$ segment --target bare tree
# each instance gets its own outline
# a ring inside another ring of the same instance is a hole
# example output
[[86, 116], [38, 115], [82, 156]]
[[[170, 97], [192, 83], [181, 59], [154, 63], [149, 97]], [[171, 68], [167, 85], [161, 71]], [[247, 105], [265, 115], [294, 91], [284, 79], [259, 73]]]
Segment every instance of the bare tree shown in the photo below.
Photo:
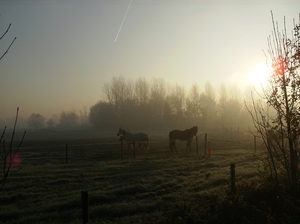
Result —
[[80, 125], [87, 125], [88, 123], [88, 113], [86, 105], [83, 107], [83, 111], [81, 110], [79, 111], [80, 117]]
[[219, 96], [218, 106], [218, 110], [221, 121], [222, 127], [223, 128], [227, 127], [228, 124], [227, 119], [227, 115], [228, 97], [228, 92], [225, 84], [222, 84], [220, 87], [219, 92], [220, 98]]
[[111, 90], [112, 92], [111, 87], [109, 83], [105, 83], [102, 88], [102, 90], [104, 93], [109, 103], [112, 104], [113, 102], [112, 95]]
[[41, 114], [37, 113], [38, 114], [32, 113], [28, 119], [27, 122], [28, 126], [32, 128], [39, 129], [43, 128], [45, 124], [45, 119]]
[[164, 79], [160, 78], [153, 78], [151, 87], [150, 92], [150, 104], [155, 115], [156, 115], [159, 117], [163, 115], [163, 111], [166, 94], [166, 83]]
[[19, 108], [18, 106], [15, 121], [11, 138], [8, 149], [7, 147], [6, 149], [6, 143], [4, 139], [3, 140], [5, 133], [6, 129], [6, 125], [0, 139], [0, 144], [3, 145], [3, 149], [0, 150], [0, 153], [3, 164], [3, 171], [2, 176], [0, 179], [0, 189], [3, 187], [8, 177], [11, 173], [11, 168], [14, 166], [19, 166], [21, 168], [19, 161], [17, 161], [18, 157], [18, 152], [23, 142], [26, 132], [27, 131], [25, 131], [19, 144], [17, 148], [13, 149], [13, 145], [15, 133], [18, 117]]
[[[21, 164], [17, 164], [16, 160], [18, 159], [18, 151], [24, 139], [26, 132], [26, 130], [24, 133], [21, 141], [19, 145], [16, 149], [13, 149], [13, 144], [16, 127], [18, 118], [19, 107], [18, 106], [16, 115], [12, 134], [10, 143], [8, 148], [6, 148], [5, 140], [3, 139], [5, 134], [6, 128], [6, 126], [5, 126], [2, 134], [0, 140], [0, 144], [2, 145], [3, 143], [3, 148], [0, 152], [1, 157], [3, 164], [3, 174], [1, 179], [0, 180], [0, 189], [3, 187], [8, 177], [11, 173], [11, 167], [18, 165], [18, 166]], [[15, 37], [7, 48], [5, 52], [1, 55], [0, 60], [2, 60], [9, 50], [17, 38]], [[0, 41], [7, 34], [11, 26], [11, 24], [9, 24], [8, 28], [0, 38]]]
[[222, 127], [227, 129], [228, 128], [234, 126], [239, 126], [239, 120], [240, 114], [242, 110], [242, 105], [237, 94], [234, 93], [238, 91], [233, 88], [229, 89], [231, 90], [231, 95], [224, 84], [223, 83], [220, 87], [219, 94], [220, 95], [218, 103], [218, 113], [221, 121]]
[[149, 98], [149, 94], [150, 90], [149, 85], [146, 80], [145, 78], [141, 78], [141, 77], [137, 79], [135, 83], [134, 88], [135, 95], [139, 103], [145, 105], [148, 103]]
[[53, 119], [51, 117], [47, 122], [47, 126], [48, 130], [53, 131], [54, 129], [55, 123]]
[[[294, 27], [291, 38], [288, 37], [286, 29], [286, 23], [284, 18], [284, 30], [279, 32], [278, 24], [274, 22], [273, 14], [272, 13], [273, 31], [272, 35], [268, 37], [268, 51], [266, 55], [268, 61], [272, 67], [273, 71], [269, 79], [269, 86], [264, 89], [264, 93], [262, 99], [268, 104], [267, 108], [262, 102], [255, 103], [253, 100], [253, 111], [249, 110], [256, 128], [264, 141], [266, 150], [264, 156], [265, 171], [267, 171], [268, 177], [274, 179], [279, 187], [281, 170], [284, 170], [285, 176], [288, 180], [291, 190], [293, 199], [296, 200], [297, 196], [297, 191], [298, 167], [297, 163], [298, 157], [297, 146], [297, 142], [300, 132], [299, 128], [300, 120], [300, 76], [299, 72], [300, 62], [300, 20], [298, 25], [294, 21]], [[269, 108], [275, 110], [275, 116], [270, 115]]]
[[77, 126], [79, 121], [79, 117], [76, 113], [74, 109], [73, 111], [69, 112], [67, 112], [63, 111], [60, 116], [59, 121], [59, 125], [63, 128], [73, 128]]
[[187, 112], [188, 117], [192, 117], [194, 119], [199, 117], [200, 115], [200, 91], [199, 87], [195, 82], [190, 89], [187, 101], [186, 103], [187, 109], [186, 114]]
[[111, 85], [111, 90], [112, 96], [116, 105], [122, 104], [123, 103], [128, 100], [131, 100], [133, 97], [133, 83], [128, 80], [124, 80], [126, 79], [122, 76], [118, 76], [120, 77], [113, 77]]
[[217, 112], [215, 97], [215, 92], [212, 85], [208, 82], [205, 85], [205, 92], [203, 92], [200, 96], [200, 104], [201, 114], [203, 119], [202, 121], [204, 125], [205, 126], [209, 125], [209, 126], [213, 125], [216, 119], [216, 114], [217, 116], [216, 110]]
[[211, 83], [210, 82], [206, 82], [205, 87], [205, 94], [213, 101], [215, 101], [215, 91]]

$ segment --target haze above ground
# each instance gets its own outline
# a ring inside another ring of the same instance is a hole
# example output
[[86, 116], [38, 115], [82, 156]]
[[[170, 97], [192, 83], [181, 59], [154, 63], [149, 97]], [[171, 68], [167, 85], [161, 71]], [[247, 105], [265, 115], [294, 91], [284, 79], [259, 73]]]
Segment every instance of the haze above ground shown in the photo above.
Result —
[[48, 118], [63, 111], [81, 110], [85, 107], [89, 108], [103, 98], [102, 88], [103, 84], [111, 81], [112, 77], [122, 76], [133, 81], [140, 77], [144, 77], [150, 82], [153, 78], [162, 78], [171, 85], [184, 85], [187, 91], [193, 83], [198, 83], [202, 92], [205, 83], [210, 82], [217, 91], [221, 84], [238, 87], [243, 94], [258, 81], [248, 76], [267, 60], [262, 50], [268, 50], [267, 38], [272, 30], [271, 9], [275, 19], [279, 24], [279, 29], [283, 27], [284, 15], [286, 18], [287, 30], [291, 30], [294, 18], [298, 20], [300, 5], [299, 1], [157, 1], [150, 0], [90, 1], [5, 1], [0, 1], [0, 37], [4, 33], [11, 22], [11, 28], [1, 41], [0, 56], [4, 53], [15, 36], [17, 39], [0, 63], [0, 119], [14, 116], [17, 107], [20, 107], [20, 116], [27, 117], [32, 113], [39, 113]]

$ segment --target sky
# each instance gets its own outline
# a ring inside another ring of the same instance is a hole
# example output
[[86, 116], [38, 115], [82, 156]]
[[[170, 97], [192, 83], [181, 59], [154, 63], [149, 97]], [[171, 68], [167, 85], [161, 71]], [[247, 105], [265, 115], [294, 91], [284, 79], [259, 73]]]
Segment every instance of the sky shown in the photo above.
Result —
[[300, 11], [300, 2], [288, 0], [235, 0], [212, 1], [206, 0], [112, 0], [108, 1], [92, 0], [88, 1], [70, 0], [43, 0], [39, 1], [19, 0], [0, 0], [0, 37], [11, 23], [10, 31], [0, 40], [0, 56], [4, 53], [15, 36], [17, 39], [0, 62], [0, 119], [14, 116], [17, 107], [20, 107], [20, 116], [27, 117], [32, 113], [39, 113], [48, 119], [54, 114], [58, 115], [63, 111], [79, 111], [94, 105], [103, 98], [102, 86], [113, 78], [121, 76], [132, 81], [144, 76], [149, 81], [154, 78], [163, 78], [167, 83], [184, 85], [187, 89], [196, 82], [201, 88], [207, 81], [217, 88], [219, 84], [233, 85], [243, 89], [255, 84], [255, 78], [249, 78], [249, 74], [256, 73], [257, 77], [261, 76], [257, 70], [267, 60], [263, 51], [268, 49], [267, 37], [271, 34], [272, 28], [271, 9], [281, 28], [285, 15], [287, 27], [291, 27], [294, 18], [298, 19]]

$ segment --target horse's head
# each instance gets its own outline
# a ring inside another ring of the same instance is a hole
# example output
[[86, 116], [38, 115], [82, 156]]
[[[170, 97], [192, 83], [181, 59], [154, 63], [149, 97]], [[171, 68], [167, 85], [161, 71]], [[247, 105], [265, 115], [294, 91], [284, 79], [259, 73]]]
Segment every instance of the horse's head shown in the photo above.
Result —
[[119, 130], [117, 134], [117, 136], [119, 136], [123, 134], [124, 132], [125, 131], [121, 128], [119, 128]]

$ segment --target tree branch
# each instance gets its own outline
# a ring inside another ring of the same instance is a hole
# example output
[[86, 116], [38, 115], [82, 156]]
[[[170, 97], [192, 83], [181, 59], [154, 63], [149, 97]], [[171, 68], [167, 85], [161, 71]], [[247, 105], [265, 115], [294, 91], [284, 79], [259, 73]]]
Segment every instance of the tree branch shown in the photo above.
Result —
[[10, 23], [7, 29], [3, 35], [1, 36], [0, 40], [7, 34], [11, 26], [11, 25]]
[[[15, 37], [7, 49], [1, 57], [0, 60], [7, 54], [10, 48], [16, 39], [16, 37]], [[1, 36], [0, 40], [2, 40], [2, 39], [8, 32], [11, 26], [11, 25], [10, 23], [7, 29], [3, 35]]]
[[0, 60], [7, 54], [10, 48], [16, 39], [18, 37], [15, 37], [7, 49], [1, 57]]

